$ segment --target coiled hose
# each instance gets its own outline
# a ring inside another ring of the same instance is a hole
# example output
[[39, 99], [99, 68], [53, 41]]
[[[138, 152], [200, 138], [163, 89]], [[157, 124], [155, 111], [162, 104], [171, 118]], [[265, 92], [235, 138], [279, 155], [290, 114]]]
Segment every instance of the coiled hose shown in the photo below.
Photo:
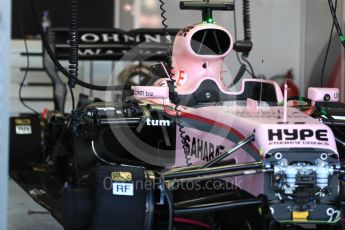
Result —
[[78, 0], [69, 0], [69, 53], [69, 72], [71, 77], [69, 79], [68, 83], [71, 88], [74, 88], [76, 84], [76, 80], [78, 76]]
[[[246, 41], [250, 41], [251, 43], [252, 37], [251, 30], [250, 11], [250, 0], [243, 0], [243, 17], [244, 35], [244, 40]], [[248, 65], [250, 69], [250, 73], [253, 78], [256, 78], [256, 76], [253, 68], [249, 61], [247, 59], [249, 53], [243, 53], [242, 56], [243, 61]]]
[[251, 29], [250, 12], [250, 4], [249, 0], [243, 0], [243, 16], [244, 34], [244, 39], [250, 41], [252, 37], [251, 36]]
[[[167, 37], [168, 35], [168, 34], [167, 30], [168, 26], [166, 22], [167, 21], [167, 17], [165, 15], [167, 11], [165, 10], [164, 5], [165, 7], [165, 2], [163, 0], [159, 0], [160, 4], [159, 9], [160, 7], [161, 13], [161, 15], [160, 13], [162, 19], [161, 23], [163, 27], [163, 34], [165, 37], [167, 42], [168, 38]], [[168, 56], [167, 61], [171, 60], [170, 56], [169, 58]]]
[[[73, 77], [62, 65], [57, 58], [52, 49], [50, 46], [48, 39], [46, 38], [42, 24], [39, 19], [38, 16], [36, 9], [35, 10], [34, 0], [30, 0], [30, 4], [32, 13], [33, 14], [35, 23], [38, 27], [39, 31], [42, 41], [43, 45], [49, 56], [58, 70], [68, 79], [73, 78]], [[118, 90], [118, 86], [105, 86], [96, 85], [85, 82], [80, 79], [76, 78], [74, 81], [79, 85], [86, 88], [93, 90], [104, 91], [116, 91]]]
[[165, 7], [164, 9], [165, 4], [164, 0], [159, 0], [160, 4], [161, 13], [162, 21], [161, 23], [163, 27], [163, 35], [166, 37], [165, 42], [167, 43], [168, 51], [168, 55], [166, 61], [169, 71], [169, 76], [171, 85], [169, 90], [171, 91], [170, 93], [170, 97], [171, 101], [175, 104], [176, 117], [179, 133], [182, 143], [185, 158], [187, 167], [192, 165], [191, 161], [191, 157], [189, 153], [190, 150], [188, 145], [186, 139], [184, 128], [183, 122], [180, 115], [181, 111], [178, 109], [179, 103], [178, 95], [175, 89], [175, 84], [176, 80], [172, 77], [174, 77], [172, 62], [172, 44], [170, 36], [169, 38], [169, 33], [167, 32], [168, 26], [166, 22], [167, 21], [166, 12]]

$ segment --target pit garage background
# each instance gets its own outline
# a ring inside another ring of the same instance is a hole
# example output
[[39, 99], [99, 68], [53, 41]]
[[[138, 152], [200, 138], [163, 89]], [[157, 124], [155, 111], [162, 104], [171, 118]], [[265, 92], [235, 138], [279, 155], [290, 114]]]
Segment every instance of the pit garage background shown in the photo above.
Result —
[[[257, 73], [267, 78], [283, 76], [291, 69], [293, 72], [295, 84], [299, 87], [301, 95], [305, 95], [307, 86], [319, 86], [320, 73], [332, 22], [327, 2], [323, 0], [257, 0], [251, 2], [252, 31], [254, 47], [248, 59]], [[12, 0], [0, 0], [0, 103], [0, 137], [1, 141], [0, 156], [0, 229], [6, 229], [7, 191], [7, 182], [8, 122], [8, 116], [26, 112], [30, 112], [19, 102], [18, 91], [20, 82], [27, 67], [26, 56], [21, 55], [25, 51], [23, 39], [12, 33], [19, 28], [14, 17], [15, 13], [11, 8]], [[156, 0], [106, 0], [111, 2], [111, 9], [104, 27], [114, 27], [129, 30], [142, 27], [161, 27], [160, 11]], [[343, 50], [338, 42], [333, 42], [325, 72], [328, 80], [328, 86], [341, 86], [342, 100], [345, 101], [345, 67]], [[115, 62], [106, 61], [82, 61], [80, 65], [80, 75], [83, 79], [100, 85], [107, 84], [109, 78], [116, 78]], [[191, 12], [185, 13], [179, 10], [177, 0], [167, 0], [168, 24], [170, 28], [179, 28], [190, 22], [199, 21], [199, 12]], [[50, 101], [40, 101], [38, 98], [49, 98], [52, 94], [52, 89], [48, 87], [36, 86], [28, 86], [23, 89], [23, 96], [38, 99], [28, 102], [34, 109], [41, 111], [45, 108], [52, 109], [54, 104]], [[28, 80], [43, 83], [49, 83], [46, 73], [42, 70], [42, 56], [32, 56], [30, 62]], [[235, 34], [235, 29], [232, 12], [220, 12], [215, 15], [215, 20]], [[42, 52], [42, 43], [29, 31], [25, 31], [25, 35], [31, 35], [28, 44], [29, 52], [36, 53]], [[234, 53], [225, 61], [232, 75], [236, 74], [239, 66]], [[345, 17], [345, 4], [340, 0], [338, 4], [338, 18], [344, 22]], [[241, 13], [239, 9], [236, 13], [237, 25], [237, 31], [242, 31]], [[77, 88], [81, 93], [90, 94], [89, 90]], [[58, 13], [67, 18], [67, 9]], [[66, 111], [70, 110], [72, 102], [68, 101]], [[49, 0], [53, 2], [68, 2], [65, 0]], [[54, 10], [47, 7], [48, 11], [54, 16]], [[104, 97], [102, 92], [92, 96]], [[98, 12], [91, 12], [97, 15], [102, 15], [102, 11]], [[60, 24], [52, 18], [52, 24]], [[238, 38], [243, 37], [242, 33], [238, 32]], [[335, 35], [333, 41], [337, 40]]]
[[[248, 58], [257, 74], [269, 79], [273, 78], [279, 81], [283, 77], [291, 70], [301, 95], [305, 95], [308, 86], [319, 86], [321, 69], [332, 23], [332, 20], [326, 0], [263, 0], [251, 2], [252, 39], [254, 46], [252, 51]], [[89, 7], [90, 3], [81, 4], [80, 15], [81, 28], [86, 26], [107, 28], [111, 26], [127, 30], [144, 27], [161, 28], [161, 22], [159, 4], [158, 0], [110, 0], [105, 2], [105, 7], [99, 6], [91, 12], [82, 9]], [[12, 34], [10, 60], [11, 58], [11, 113], [16, 114], [29, 111], [19, 103], [18, 96], [19, 85], [26, 67], [26, 56], [21, 55], [25, 50], [23, 40], [18, 38], [20, 34], [18, 20], [13, 18], [12, 32], [17, 32]], [[110, 78], [116, 78], [118, 71], [128, 64], [108, 61], [81, 61], [80, 66], [80, 76], [86, 81], [90, 81], [96, 84], [107, 84]], [[344, 62], [340, 62], [341, 51], [339, 42], [332, 42], [329, 56], [325, 71], [325, 78], [329, 79], [328, 86], [341, 86], [344, 93], [345, 81], [339, 76], [344, 76]], [[179, 10], [178, 1], [173, 0], [166, 3], [168, 22], [169, 28], [181, 28], [188, 22], [198, 22], [200, 18], [199, 12], [193, 11], [186, 13]], [[46, 2], [41, 8], [41, 16], [44, 10], [50, 11], [52, 26], [66, 26], [67, 20], [67, 0], [50, 0], [52, 6], [59, 1], [58, 13]], [[48, 83], [49, 81], [44, 71], [39, 71], [42, 67], [42, 56], [31, 56], [27, 82], [35, 82]], [[23, 89], [23, 97], [35, 98], [42, 97], [47, 98], [51, 97], [52, 89], [48, 87], [28, 86]], [[25, 34], [33, 39], [28, 39], [28, 48], [30, 53], [40, 53], [42, 49], [41, 42], [36, 38], [35, 29], [24, 24]], [[235, 35], [233, 12], [220, 12], [215, 15], [215, 21], [222, 25]], [[226, 65], [232, 76], [236, 75], [239, 65], [234, 51], [226, 61]], [[238, 1], [236, 15], [238, 38], [242, 38], [242, 15], [241, 2]], [[29, 103], [34, 109], [41, 111], [46, 107], [51, 110], [53, 103], [48, 101], [30, 101]], [[344, 4], [341, 0], [338, 3], [338, 14], [339, 20], [343, 20]], [[27, 16], [27, 24], [31, 25], [33, 20], [28, 9]], [[91, 94], [87, 89], [77, 89], [76, 96], [79, 90], [85, 94]], [[104, 94], [96, 92], [94, 96], [104, 98]], [[66, 109], [69, 110], [72, 102], [68, 101]], [[13, 15], [18, 14], [18, 7], [13, 11]], [[59, 15], [58, 19], [54, 21], [53, 15]], [[337, 41], [337, 35], [332, 40]], [[101, 11], [106, 7], [108, 11]], [[91, 23], [89, 18], [94, 18]], [[64, 5], [66, 10], [62, 11]]]

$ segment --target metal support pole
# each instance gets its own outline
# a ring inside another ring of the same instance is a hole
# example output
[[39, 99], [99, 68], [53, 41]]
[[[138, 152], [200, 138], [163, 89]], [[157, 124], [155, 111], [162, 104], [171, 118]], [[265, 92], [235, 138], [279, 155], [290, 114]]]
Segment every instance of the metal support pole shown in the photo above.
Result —
[[196, 205], [192, 206], [178, 209], [175, 209], [175, 214], [180, 215], [190, 214], [197, 213], [203, 213], [208, 212], [225, 210], [233, 208], [238, 208], [248, 206], [255, 206], [262, 205], [262, 200], [258, 199], [246, 199], [248, 200], [230, 201], [208, 204]]
[[202, 168], [198, 169], [182, 171], [178, 171], [166, 172], [160, 175], [166, 180], [181, 180], [193, 178], [211, 177], [214, 178], [218, 176], [233, 176], [239, 174], [246, 174], [259, 173], [261, 169], [262, 170], [266, 170], [263, 165], [262, 162], [249, 162], [247, 163], [221, 166], [202, 169]]
[[239, 142], [233, 146], [226, 150], [225, 151], [225, 152], [212, 160], [202, 167], [203, 168], [207, 168], [212, 166], [229, 156], [236, 151], [241, 148], [245, 145], [249, 143], [255, 139], [255, 135], [253, 134], [243, 140]]
[[169, 183], [169, 188], [174, 186], [177, 183], [191, 182], [196, 181], [209, 180], [227, 178], [229, 177], [244, 176], [256, 174], [265, 173], [271, 172], [273, 170], [263, 169], [252, 169], [248, 170], [244, 170], [231, 172], [217, 173], [211, 174], [211, 173], [203, 175], [191, 177], [179, 178], [168, 180], [165, 181]]

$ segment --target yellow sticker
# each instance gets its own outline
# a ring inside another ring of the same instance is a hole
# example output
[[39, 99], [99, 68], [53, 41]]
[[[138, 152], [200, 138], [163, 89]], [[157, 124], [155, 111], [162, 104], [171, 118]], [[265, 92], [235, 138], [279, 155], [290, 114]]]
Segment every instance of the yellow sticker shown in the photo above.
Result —
[[111, 176], [113, 181], [132, 181], [132, 173], [130, 172], [112, 172]]
[[18, 118], [16, 119], [15, 120], [15, 124], [18, 125], [31, 125], [31, 120], [30, 119]]
[[292, 219], [295, 220], [300, 221], [304, 221], [308, 219], [309, 213], [308, 211], [301, 212], [293, 211], [292, 214]]
[[261, 156], [264, 156], [265, 152], [264, 149], [260, 148], [259, 153]]

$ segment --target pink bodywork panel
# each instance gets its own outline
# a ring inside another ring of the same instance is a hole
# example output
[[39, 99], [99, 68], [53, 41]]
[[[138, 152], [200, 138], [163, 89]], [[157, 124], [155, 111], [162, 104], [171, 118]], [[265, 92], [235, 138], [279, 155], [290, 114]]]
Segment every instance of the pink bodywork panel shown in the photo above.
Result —
[[[188, 94], [195, 91], [200, 84], [200, 81], [204, 80], [208, 78], [215, 80], [219, 87], [222, 91], [226, 91], [227, 87], [222, 83], [221, 74], [223, 70], [223, 65], [224, 59], [230, 52], [232, 50], [234, 41], [230, 33], [224, 28], [218, 25], [214, 24], [207, 24], [203, 23], [194, 25], [192, 27], [186, 35], [187, 36], [180, 35], [176, 36], [173, 46], [173, 58], [172, 58], [174, 70], [175, 75], [174, 78], [178, 84], [176, 91], [180, 94]], [[198, 31], [207, 29], [215, 29], [220, 30], [226, 33], [231, 41], [230, 46], [224, 54], [220, 55], [199, 55], [194, 52], [191, 47], [191, 40], [193, 35]], [[205, 68], [201, 67], [205, 64]], [[184, 78], [179, 80], [179, 77]]]
[[[330, 150], [337, 154], [337, 149], [333, 134], [329, 127], [301, 112], [294, 108], [288, 108], [288, 112], [287, 116], [288, 124], [281, 123], [283, 118], [282, 114], [283, 106], [265, 107], [259, 107], [257, 112], [251, 110], [246, 107], [228, 106], [210, 106], [201, 108], [185, 108], [181, 109], [183, 117], [199, 120], [203, 122], [213, 123], [213, 125], [224, 130], [233, 133], [242, 139], [247, 136], [255, 132], [255, 140], [254, 145], [260, 158], [263, 158], [264, 154], [276, 149], [295, 148], [314, 148]], [[193, 128], [183, 128], [187, 135], [212, 143], [214, 146], [221, 145], [227, 148], [231, 147], [234, 143], [229, 140], [225, 139], [224, 134], [217, 135], [199, 130], [197, 126]], [[237, 178], [242, 180], [241, 187], [254, 195], [262, 194], [263, 175], [258, 175], [254, 176], [248, 176]], [[174, 167], [186, 166], [186, 161], [184, 152], [182, 148], [182, 142], [177, 129], [177, 137], [176, 142], [177, 146], [176, 153], [176, 161]], [[255, 161], [247, 152], [242, 149], [232, 155], [231, 158], [235, 158], [237, 163], [243, 163]], [[281, 132], [282, 137], [288, 137], [279, 141], [277, 135], [273, 135], [273, 139], [269, 141], [269, 130], [275, 134]], [[196, 164], [203, 164], [207, 162], [195, 157], [191, 157], [191, 163]], [[322, 131], [321, 140], [316, 139], [316, 132]], [[293, 137], [297, 140], [285, 140]]]
[[[299, 148], [315, 148], [333, 151], [337, 155], [337, 150], [334, 136], [329, 127], [294, 108], [288, 107], [286, 116], [283, 115], [284, 106], [266, 106], [249, 98], [245, 106], [239, 105], [234, 101], [228, 103], [224, 102], [217, 106], [208, 106], [197, 108], [178, 106], [179, 115], [185, 120], [183, 131], [185, 131], [184, 137], [189, 136], [188, 144], [193, 148], [186, 156], [183, 149], [179, 128], [177, 126], [176, 141], [176, 158], [174, 167], [180, 167], [189, 164], [197, 165], [205, 164], [208, 159], [203, 156], [214, 157], [218, 145], [222, 147], [222, 151], [255, 132], [255, 141], [231, 155], [231, 159], [235, 159], [237, 163], [252, 162], [263, 158], [265, 154], [276, 149]], [[233, 39], [229, 32], [222, 27], [214, 24], [197, 24], [189, 28], [189, 32], [184, 35], [178, 35], [175, 39], [173, 47], [173, 66], [175, 85], [175, 91], [180, 95], [193, 94], [204, 80], [213, 80], [218, 86], [219, 90], [226, 94], [235, 96], [244, 93], [245, 82], [259, 82], [273, 84], [277, 99], [279, 104], [283, 102], [283, 95], [278, 84], [270, 80], [254, 79], [243, 79], [241, 89], [237, 92], [231, 92], [223, 82], [222, 76], [224, 59], [233, 48]], [[198, 55], [191, 48], [190, 42], [194, 33], [206, 29], [216, 29], [224, 31], [230, 38], [231, 44], [228, 50], [222, 55]], [[157, 87], [163, 87], [164, 90], [153, 93], [158, 97], [137, 98], [150, 103], [163, 105], [165, 110], [169, 115], [176, 116], [175, 105], [171, 103], [167, 97], [167, 83], [170, 79], [164, 78], [153, 83]], [[234, 180], [241, 180], [240, 187], [254, 195], [263, 194], [263, 174], [239, 177]], [[156, 88], [145, 88], [135, 87], [139, 92]], [[235, 178], [229, 178], [230, 183]], [[286, 123], [283, 118], [287, 118]]]
[[325, 95], [327, 95], [329, 96], [329, 100], [327, 101], [335, 102], [339, 101], [339, 89], [337, 88], [325, 88], [313, 87], [309, 87], [308, 90], [308, 98], [314, 102], [320, 101], [324, 101]]
[[148, 98], [163, 99], [169, 99], [169, 89], [168, 87], [152, 86], [132, 86], [132, 90], [134, 91], [134, 98], [139, 100]]

